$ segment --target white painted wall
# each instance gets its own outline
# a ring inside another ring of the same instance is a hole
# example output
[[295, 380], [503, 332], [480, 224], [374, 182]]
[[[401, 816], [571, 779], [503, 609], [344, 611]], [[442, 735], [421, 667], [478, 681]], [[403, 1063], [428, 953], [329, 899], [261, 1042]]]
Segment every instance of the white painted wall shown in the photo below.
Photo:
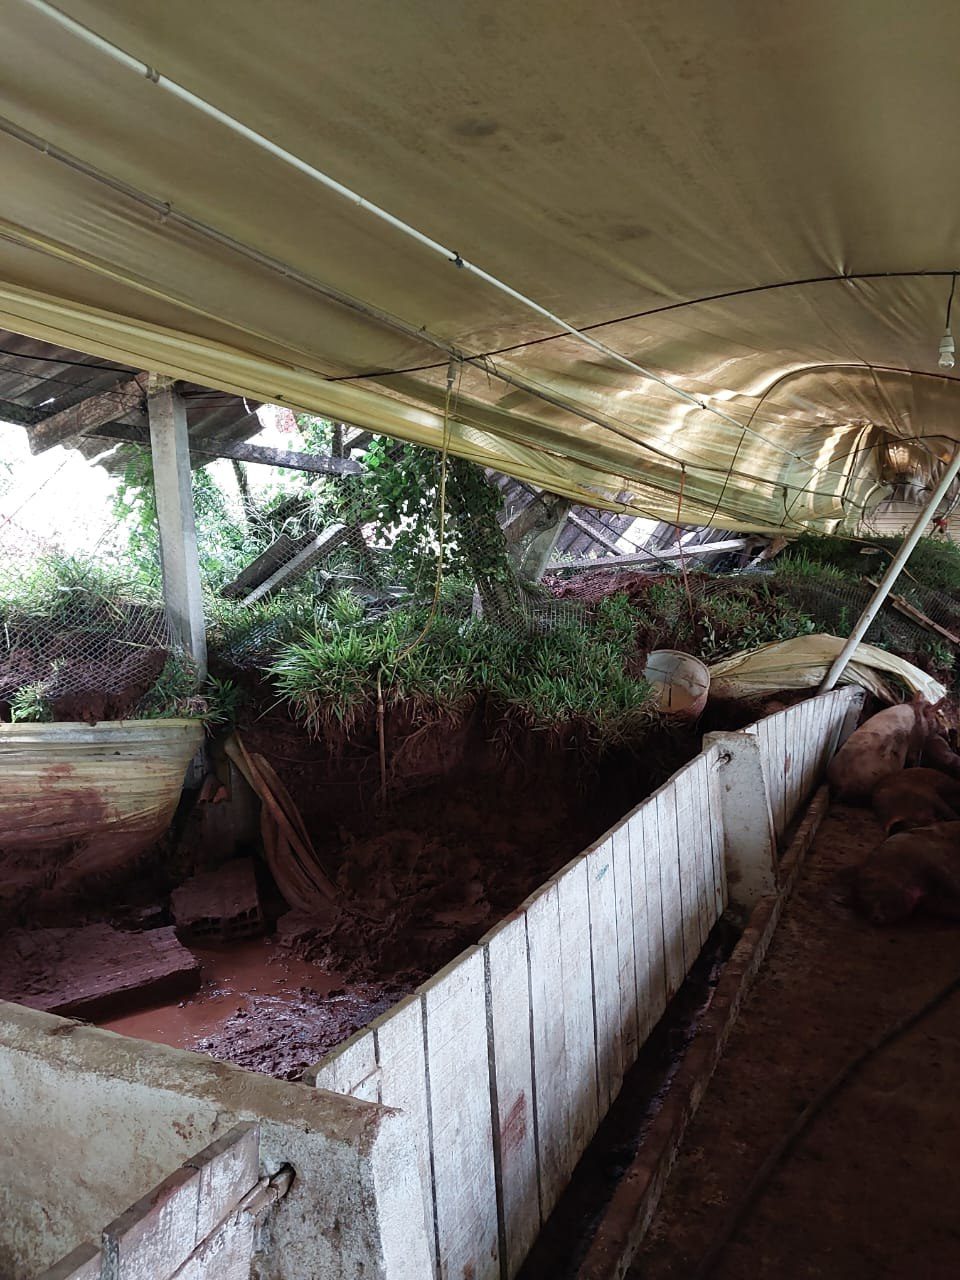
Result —
[[[518, 910], [401, 1004], [349, 1039], [305, 1076], [319, 1085], [405, 1110], [412, 1119], [428, 1220], [434, 1228], [434, 1271], [439, 1280], [511, 1280], [557, 1202], [647, 1037], [686, 977], [728, 901], [727, 865], [734, 869], [738, 885], [749, 888], [746, 904], [776, 886], [776, 844], [820, 778], [857, 691], [845, 689], [806, 701], [736, 734], [725, 734], [526, 900]], [[747, 838], [732, 776], [743, 772], [723, 743], [731, 738], [754, 757], [752, 816], [761, 818]]]
[[379, 1106], [254, 1074], [201, 1056], [142, 1042], [15, 1005], [0, 1004], [0, 1274], [26, 1279], [49, 1266], [84, 1240], [98, 1238], [102, 1228], [200, 1149], [244, 1120], [260, 1122], [262, 1172], [271, 1174], [289, 1162], [298, 1175], [290, 1192], [271, 1219], [261, 1247], [260, 1280], [303, 1280], [307, 1277], [367, 1280], [421, 1280], [431, 1272], [421, 1186], [406, 1118]]
[[[244, 1120], [259, 1122], [263, 1173], [292, 1163], [297, 1179], [260, 1240], [257, 1280], [509, 1280], [517, 1271], [651, 1031], [696, 959], [727, 902], [727, 855], [738, 854], [737, 811], [725, 791], [723, 746], [715, 743], [527, 899], [515, 912], [416, 992], [333, 1052], [309, 1076], [323, 1088], [281, 1082], [196, 1055], [142, 1042], [16, 1006], [0, 1006], [0, 1274], [30, 1277], [91, 1237], [204, 1146]], [[788, 709], [735, 736], [759, 745], [761, 806], [781, 837], [822, 773], [858, 692], [843, 689]]]

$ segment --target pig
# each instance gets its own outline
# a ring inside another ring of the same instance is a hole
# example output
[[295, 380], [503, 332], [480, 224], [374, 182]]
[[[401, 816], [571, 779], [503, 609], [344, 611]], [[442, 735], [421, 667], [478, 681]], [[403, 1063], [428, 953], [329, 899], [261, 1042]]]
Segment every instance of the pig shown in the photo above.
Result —
[[938, 723], [935, 708], [918, 697], [911, 702], [887, 708], [871, 717], [850, 736], [831, 761], [827, 773], [829, 783], [836, 799], [853, 803], [868, 803], [876, 785], [884, 778], [903, 769], [906, 763], [915, 764], [928, 737], [937, 731]]
[[955, 778], [960, 778], [960, 756], [953, 751], [945, 738], [941, 735], [933, 734], [928, 739], [923, 748], [923, 759], [926, 764], [938, 770]]
[[960, 779], [951, 777], [935, 768], [916, 767], [904, 769], [881, 780], [874, 789], [871, 800], [873, 809], [887, 836], [897, 832], [938, 823], [960, 820]]
[[858, 870], [856, 879], [855, 900], [862, 911], [877, 925], [903, 920], [920, 907], [933, 914], [960, 919], [960, 820], [938, 823], [893, 835], [881, 844]]

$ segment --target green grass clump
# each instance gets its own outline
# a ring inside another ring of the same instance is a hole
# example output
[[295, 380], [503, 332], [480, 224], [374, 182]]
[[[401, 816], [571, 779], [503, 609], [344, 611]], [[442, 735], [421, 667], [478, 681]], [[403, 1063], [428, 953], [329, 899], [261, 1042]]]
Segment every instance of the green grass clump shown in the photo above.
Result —
[[419, 641], [426, 619], [425, 610], [401, 609], [374, 623], [346, 623], [330, 617], [283, 648], [269, 670], [276, 688], [313, 735], [348, 734], [376, 711], [379, 684], [385, 708], [403, 708], [417, 719], [458, 720], [482, 699], [500, 716], [533, 729], [557, 732], [574, 723], [597, 742], [610, 743], [634, 737], [653, 717], [651, 693], [647, 683], [631, 672], [635, 641], [634, 621], [620, 603], [611, 603], [592, 628], [560, 625], [542, 634], [520, 635], [475, 618], [464, 622], [439, 614]]
[[[791, 560], [803, 559], [807, 562], [833, 567], [847, 577], [861, 579], [866, 575], [876, 578], [882, 574], [904, 542], [901, 536], [856, 539], [810, 534], [803, 534], [791, 543], [788, 554]], [[945, 539], [927, 537], [921, 539], [912, 553], [906, 567], [909, 576], [922, 586], [947, 593], [960, 592], [960, 547]], [[872, 548], [879, 548], [879, 554], [862, 554]]]

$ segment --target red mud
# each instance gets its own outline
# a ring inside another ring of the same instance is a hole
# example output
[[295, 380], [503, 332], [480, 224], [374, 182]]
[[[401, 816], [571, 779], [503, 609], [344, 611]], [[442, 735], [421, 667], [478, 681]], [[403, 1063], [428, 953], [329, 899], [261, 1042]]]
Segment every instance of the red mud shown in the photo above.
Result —
[[318, 1062], [329, 1050], [406, 994], [406, 990], [379, 984], [344, 986], [342, 979], [262, 938], [224, 948], [190, 948], [203, 965], [200, 991], [177, 1004], [162, 1005], [100, 1023], [105, 1028], [128, 1036], [208, 1054], [215, 1058], [286, 1079], [297, 1079], [306, 1067]]
[[[375, 747], [352, 747], [349, 758], [311, 741], [284, 716], [259, 720], [243, 731], [247, 747], [268, 757], [296, 801], [324, 866], [342, 889], [344, 908], [336, 922], [302, 944], [304, 953], [356, 981], [387, 980], [413, 984], [436, 971], [485, 932], [698, 751], [700, 737], [693, 731], [662, 732], [643, 755], [613, 754], [592, 762], [582, 751], [552, 747], [548, 739], [534, 735], [516, 737], [509, 759], [497, 755], [477, 723], [452, 728], [446, 775], [423, 784], [417, 753], [390, 742], [394, 775], [389, 803], [379, 807], [373, 801], [379, 777]], [[431, 757], [444, 745], [440, 729], [428, 743]]]
[[[821, 827], [793, 899], [788, 903], [763, 969], [747, 1001], [686, 1140], [631, 1280], [687, 1280], [710, 1245], [756, 1169], [803, 1108], [841, 1066], [886, 1028], [917, 1009], [960, 971], [960, 928], [955, 924], [918, 916], [900, 925], [875, 927], [855, 913], [849, 902], [850, 872], [883, 837], [871, 813], [837, 806]], [[960, 1245], [954, 1172], [960, 1136], [958, 998], [957, 994], [869, 1061], [828, 1104], [778, 1168], [710, 1274], [711, 1280], [832, 1278], [953, 1280], [960, 1272]]]

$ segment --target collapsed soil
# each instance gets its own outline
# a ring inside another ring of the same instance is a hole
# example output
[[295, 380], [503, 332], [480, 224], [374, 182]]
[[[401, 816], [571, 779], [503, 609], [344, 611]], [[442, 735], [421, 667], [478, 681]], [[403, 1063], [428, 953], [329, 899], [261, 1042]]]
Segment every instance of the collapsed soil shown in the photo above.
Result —
[[[898, 926], [874, 927], [855, 913], [849, 902], [850, 872], [883, 838], [870, 812], [837, 806], [822, 825], [796, 892], [784, 913], [764, 967], [742, 1011], [704, 1101], [690, 1128], [642, 1252], [628, 1275], [633, 1280], [688, 1280], [750, 1178], [805, 1105], [841, 1067], [879, 1033], [923, 1004], [960, 971], [960, 928], [950, 922], [918, 916]], [[716, 1280], [823, 1277], [862, 1280], [887, 1277], [946, 1280], [960, 1273], [960, 1235], [953, 1173], [960, 1144], [960, 1030], [960, 996], [955, 996], [871, 1060], [830, 1102], [775, 1173], [710, 1274]]]
[[691, 728], [659, 731], [641, 752], [621, 751], [598, 757], [530, 735], [513, 739], [506, 760], [477, 722], [432, 727], [430, 735], [417, 735], [417, 754], [405, 749], [406, 739], [392, 753], [391, 787], [386, 803], [377, 802], [379, 771], [375, 744], [356, 738], [347, 752], [336, 752], [310, 740], [284, 715], [261, 718], [242, 731], [248, 749], [262, 753], [272, 764], [297, 804], [321, 861], [342, 892], [342, 909], [333, 919], [311, 925], [309, 918], [288, 921], [298, 952], [355, 981], [392, 981], [412, 987], [447, 963], [598, 837], [700, 749], [700, 735]]

